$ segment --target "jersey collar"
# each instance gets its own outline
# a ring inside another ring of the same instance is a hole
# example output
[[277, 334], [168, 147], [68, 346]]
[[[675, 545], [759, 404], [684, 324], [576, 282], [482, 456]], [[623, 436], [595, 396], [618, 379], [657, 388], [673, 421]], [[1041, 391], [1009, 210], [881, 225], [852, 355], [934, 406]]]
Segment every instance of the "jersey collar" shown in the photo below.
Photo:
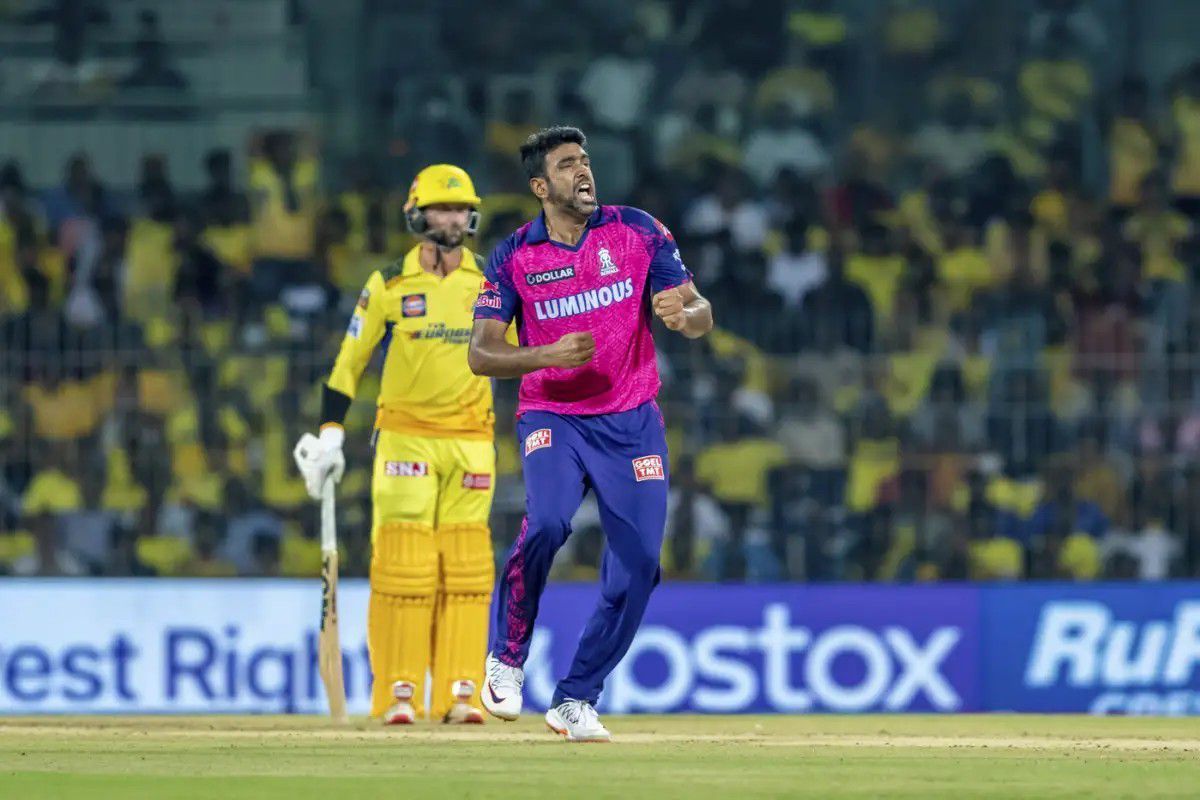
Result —
[[[419, 261], [420, 245], [416, 245], [405, 256], [401, 276], [407, 278], [428, 274], [421, 266]], [[477, 274], [483, 274], [477, 262], [475, 252], [463, 245], [463, 256], [459, 267], [455, 271], [464, 270]]]
[[[532, 222], [526, 236], [526, 243], [533, 244], [550, 241], [543, 210]], [[590, 215], [585, 226], [585, 230], [601, 226], [613, 220], [613, 215], [610, 207], [598, 206], [596, 210]]]

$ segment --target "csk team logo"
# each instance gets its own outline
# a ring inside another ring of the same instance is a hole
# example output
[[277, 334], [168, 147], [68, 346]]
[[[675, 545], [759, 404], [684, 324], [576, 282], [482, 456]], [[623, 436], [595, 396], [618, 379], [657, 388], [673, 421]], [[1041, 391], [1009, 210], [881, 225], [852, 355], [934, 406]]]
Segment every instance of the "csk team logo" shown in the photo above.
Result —
[[600, 267], [599, 276], [605, 276], [612, 275], [618, 273], [619, 268], [613, 261], [607, 248], [599, 248], [598, 255], [600, 262]]
[[425, 316], [427, 311], [425, 294], [403, 295], [402, 302], [402, 317], [407, 318], [420, 317]]
[[530, 433], [525, 440], [525, 455], [527, 456], [539, 449], [550, 447], [552, 442], [552, 433], [551, 429], [543, 428]]
[[632, 462], [636, 481], [640, 482], [648, 480], [665, 480], [665, 476], [662, 458], [657, 455], [634, 458]]

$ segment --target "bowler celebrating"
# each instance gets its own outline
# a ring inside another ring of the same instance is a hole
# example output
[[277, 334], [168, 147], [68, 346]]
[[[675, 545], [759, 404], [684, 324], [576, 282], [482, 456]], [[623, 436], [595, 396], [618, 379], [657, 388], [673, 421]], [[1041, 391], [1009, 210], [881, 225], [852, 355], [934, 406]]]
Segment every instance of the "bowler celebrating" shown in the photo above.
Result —
[[[696, 339], [713, 328], [711, 306], [697, 291], [668, 229], [646, 212], [630, 207], [599, 205], [583, 132], [573, 127], [550, 127], [531, 136], [520, 149], [531, 190], [542, 203], [542, 213], [496, 246], [486, 266], [484, 284], [478, 299], [468, 358], [473, 373], [500, 378], [521, 377], [517, 426], [527, 495], [525, 520], [498, 582], [496, 619], [481, 700], [490, 714], [513, 721], [521, 713], [523, 673], [539, 605], [553, 558], [571, 532], [570, 523], [588, 489], [595, 491], [608, 544], [601, 567], [601, 598], [582, 635], [568, 674], [557, 686], [546, 723], [572, 741], [608, 740], [609, 734], [594, 709], [604, 681], [629, 648], [659, 577], [659, 558], [665, 523], [669, 476], [663, 417], [654, 399], [660, 386], [650, 325], [651, 310], [670, 329]], [[521, 347], [506, 342], [506, 328], [516, 319]]]

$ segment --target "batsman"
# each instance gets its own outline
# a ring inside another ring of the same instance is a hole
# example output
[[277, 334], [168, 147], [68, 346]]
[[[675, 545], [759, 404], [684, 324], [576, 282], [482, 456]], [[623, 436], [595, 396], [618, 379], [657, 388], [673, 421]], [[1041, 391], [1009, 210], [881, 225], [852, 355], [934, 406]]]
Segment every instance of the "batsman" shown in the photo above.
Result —
[[494, 413], [490, 380], [470, 373], [466, 352], [473, 322], [473, 309], [483, 278], [481, 258], [463, 244], [477, 230], [479, 198], [466, 171], [440, 163], [423, 169], [412, 183], [405, 211], [407, 225], [423, 240], [398, 261], [371, 274], [359, 298], [323, 395], [320, 432], [302, 469], [309, 492], [316, 498], [326, 477], [339, 480], [344, 469], [342, 424], [373, 351], [382, 343], [384, 359], [377, 413], [372, 488], [373, 505], [368, 641], [373, 676], [371, 714], [387, 724], [409, 724], [424, 716], [426, 670], [433, 675], [429, 718], [447, 723], [482, 723], [478, 695], [486, 646], [494, 564], [488, 520], [494, 488]]

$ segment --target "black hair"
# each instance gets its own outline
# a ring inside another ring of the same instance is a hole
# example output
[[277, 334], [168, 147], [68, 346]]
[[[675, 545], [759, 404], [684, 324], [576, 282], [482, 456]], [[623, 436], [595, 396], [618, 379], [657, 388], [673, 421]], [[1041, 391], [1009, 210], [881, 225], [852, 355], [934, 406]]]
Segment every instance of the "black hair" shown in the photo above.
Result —
[[573, 143], [585, 148], [587, 139], [584, 133], [577, 128], [569, 126], [552, 126], [530, 135], [520, 147], [520, 153], [523, 167], [528, 178], [546, 177], [545, 157], [551, 151], [563, 144]]

